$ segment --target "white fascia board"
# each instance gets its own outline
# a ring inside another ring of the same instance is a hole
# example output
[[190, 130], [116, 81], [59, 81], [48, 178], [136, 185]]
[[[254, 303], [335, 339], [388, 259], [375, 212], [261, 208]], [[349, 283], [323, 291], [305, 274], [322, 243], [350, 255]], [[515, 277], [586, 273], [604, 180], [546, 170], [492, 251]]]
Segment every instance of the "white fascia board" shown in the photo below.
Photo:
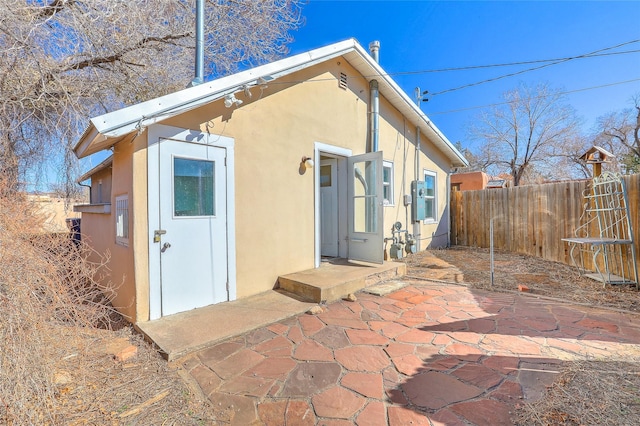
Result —
[[111, 166], [113, 162], [113, 155], [110, 155], [104, 160], [99, 164], [88, 171], [78, 178], [76, 182], [80, 183], [91, 178], [93, 174], [94, 174], [106, 168]]
[[73, 150], [77, 158], [82, 158], [88, 154], [86, 153], [93, 141], [97, 138], [99, 134], [96, 128], [90, 123], [89, 125], [82, 135], [80, 139], [76, 144]]
[[436, 145], [451, 159], [454, 166], [468, 166], [467, 160], [419, 107], [395, 82], [385, 76], [384, 79], [394, 93], [396, 95], [402, 99], [402, 102], [405, 107], [399, 106], [399, 109], [411, 118], [413, 118], [414, 124], [418, 125], [423, 133], [430, 134], [434, 137]]
[[468, 161], [455, 147], [406, 93], [397, 84], [394, 80], [389, 77], [381, 67], [359, 44], [355, 43], [354, 49], [365, 61], [354, 66], [369, 80], [377, 79], [380, 85], [380, 93], [413, 122], [413, 124], [419, 126], [422, 132], [431, 136], [435, 139], [435, 143], [452, 162], [453, 166], [469, 166]]
[[269, 76], [277, 78], [341, 55], [354, 48], [357, 44], [354, 39], [345, 41], [280, 60], [205, 83], [134, 105], [109, 113], [91, 119], [91, 123], [99, 133], [110, 138], [124, 135], [161, 121], [175, 115], [198, 107], [221, 98], [228, 94], [237, 92], [247, 85], [252, 86], [259, 85], [258, 81], [260, 77]]
[[409, 96], [387, 75], [381, 67], [354, 38], [280, 60], [205, 83], [92, 118], [91, 123], [74, 149], [79, 158], [99, 151], [109, 146], [109, 142], [103, 146], [107, 139], [118, 138], [181, 113], [191, 110], [240, 90], [245, 86], [257, 86], [259, 77], [270, 76], [275, 79], [342, 55], [368, 80], [376, 79], [381, 82], [381, 94], [386, 98], [426, 134], [431, 134], [437, 146], [451, 159], [454, 166], [468, 165], [467, 161], [417, 106]]

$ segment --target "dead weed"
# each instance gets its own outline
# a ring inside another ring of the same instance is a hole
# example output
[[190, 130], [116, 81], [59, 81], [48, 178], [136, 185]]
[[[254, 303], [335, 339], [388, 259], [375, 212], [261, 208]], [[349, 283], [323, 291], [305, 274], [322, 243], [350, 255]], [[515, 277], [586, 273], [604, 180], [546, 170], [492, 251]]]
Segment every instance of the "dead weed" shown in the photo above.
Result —
[[[89, 247], [71, 240], [68, 235], [53, 235], [42, 232], [43, 219], [25, 199], [13, 193], [12, 198], [0, 198], [0, 390], [0, 424], [11, 425], [142, 424], [184, 425], [216, 423], [209, 405], [198, 398], [152, 347], [144, 343], [125, 323], [108, 301], [116, 286], [98, 287], [95, 277], [107, 273], [104, 259], [91, 252]], [[137, 355], [126, 361], [117, 361], [107, 348], [112, 341], [120, 339], [137, 348]]]
[[535, 403], [525, 404], [518, 410], [515, 421], [516, 425], [534, 425], [539, 426], [564, 425], [569, 426], [592, 425], [610, 426], [629, 425], [637, 425], [640, 420], [640, 374], [637, 363], [629, 362], [584, 361], [567, 363], [560, 377], [547, 391], [544, 397]]
[[[631, 286], [607, 286], [579, 275], [576, 270], [570, 266], [529, 256], [504, 252], [494, 252], [494, 283], [491, 285], [490, 254], [488, 249], [459, 247], [443, 250], [434, 250], [410, 256], [406, 260], [409, 275], [424, 275], [425, 267], [433, 262], [433, 256], [452, 265], [454, 271], [463, 273], [463, 282], [473, 287], [493, 291], [518, 291], [518, 285], [526, 285], [531, 293], [596, 306], [640, 312], [640, 292]], [[516, 425], [556, 426], [607, 425], [640, 425], [640, 358], [613, 362], [601, 360], [589, 360], [564, 363], [562, 374], [547, 391], [543, 398], [534, 403], [523, 404], [514, 412]]]
[[[496, 251], [494, 255], [494, 281], [491, 285], [490, 249], [455, 246], [449, 249], [428, 251], [428, 253], [455, 266], [463, 272], [464, 282], [474, 287], [494, 291], [518, 291], [519, 284], [528, 287], [530, 293], [596, 306], [608, 307], [636, 312], [640, 312], [640, 292], [634, 287], [626, 285], [608, 285], [604, 287], [601, 283], [579, 275], [577, 269], [571, 266], [530, 256], [513, 253]], [[409, 274], [414, 266], [410, 263], [420, 264], [420, 253], [408, 264]]]

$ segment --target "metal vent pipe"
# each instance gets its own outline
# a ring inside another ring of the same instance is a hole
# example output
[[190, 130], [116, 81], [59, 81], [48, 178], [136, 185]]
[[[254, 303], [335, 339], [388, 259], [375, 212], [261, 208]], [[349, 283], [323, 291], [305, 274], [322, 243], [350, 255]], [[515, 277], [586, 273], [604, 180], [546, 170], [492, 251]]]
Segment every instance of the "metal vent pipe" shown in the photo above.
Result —
[[[370, 133], [371, 151], [374, 152], [378, 151], [379, 129], [379, 93], [378, 82], [376, 79], [372, 79], [369, 84], [370, 84]], [[379, 62], [379, 57], [380, 41], [372, 41], [369, 45], [370, 54], [377, 64]]]
[[369, 49], [372, 57], [375, 61], [377, 63], [379, 63], [379, 56], [380, 42], [378, 41], [372, 41], [369, 45]]
[[196, 0], [196, 25], [195, 68], [195, 78], [191, 81], [192, 86], [198, 85], [204, 83], [204, 4], [205, 0]]

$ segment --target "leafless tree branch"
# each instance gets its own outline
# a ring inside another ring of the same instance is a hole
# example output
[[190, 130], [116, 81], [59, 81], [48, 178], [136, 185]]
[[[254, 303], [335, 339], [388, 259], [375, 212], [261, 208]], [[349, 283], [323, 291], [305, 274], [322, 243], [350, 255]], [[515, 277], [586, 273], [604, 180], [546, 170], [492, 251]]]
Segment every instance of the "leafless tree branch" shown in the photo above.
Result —
[[[195, 2], [191, 0], [48, 0], [41, 3], [28, 0], [3, 0], [0, 4], [0, 171], [14, 183], [5, 187], [17, 190], [33, 180], [33, 171], [52, 159], [62, 161], [70, 140], [77, 140], [89, 117], [133, 103], [139, 102], [183, 88], [193, 79]], [[207, 0], [205, 7], [205, 74], [212, 78], [228, 74], [241, 68], [270, 61], [286, 53], [291, 31], [303, 24], [301, 10], [304, 0], [239, 0], [222, 2]]]

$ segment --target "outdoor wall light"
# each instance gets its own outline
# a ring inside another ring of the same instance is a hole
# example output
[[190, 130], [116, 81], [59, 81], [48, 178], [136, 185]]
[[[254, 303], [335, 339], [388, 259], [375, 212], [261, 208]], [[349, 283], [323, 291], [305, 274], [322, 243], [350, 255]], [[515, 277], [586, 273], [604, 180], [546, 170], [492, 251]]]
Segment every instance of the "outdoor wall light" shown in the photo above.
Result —
[[225, 107], [229, 108], [235, 103], [236, 106], [242, 105], [243, 101], [236, 98], [234, 94], [226, 94], [224, 103]]
[[313, 168], [314, 164], [314, 162], [312, 158], [311, 157], [303, 156], [301, 162], [301, 163], [304, 167], [308, 169]]

